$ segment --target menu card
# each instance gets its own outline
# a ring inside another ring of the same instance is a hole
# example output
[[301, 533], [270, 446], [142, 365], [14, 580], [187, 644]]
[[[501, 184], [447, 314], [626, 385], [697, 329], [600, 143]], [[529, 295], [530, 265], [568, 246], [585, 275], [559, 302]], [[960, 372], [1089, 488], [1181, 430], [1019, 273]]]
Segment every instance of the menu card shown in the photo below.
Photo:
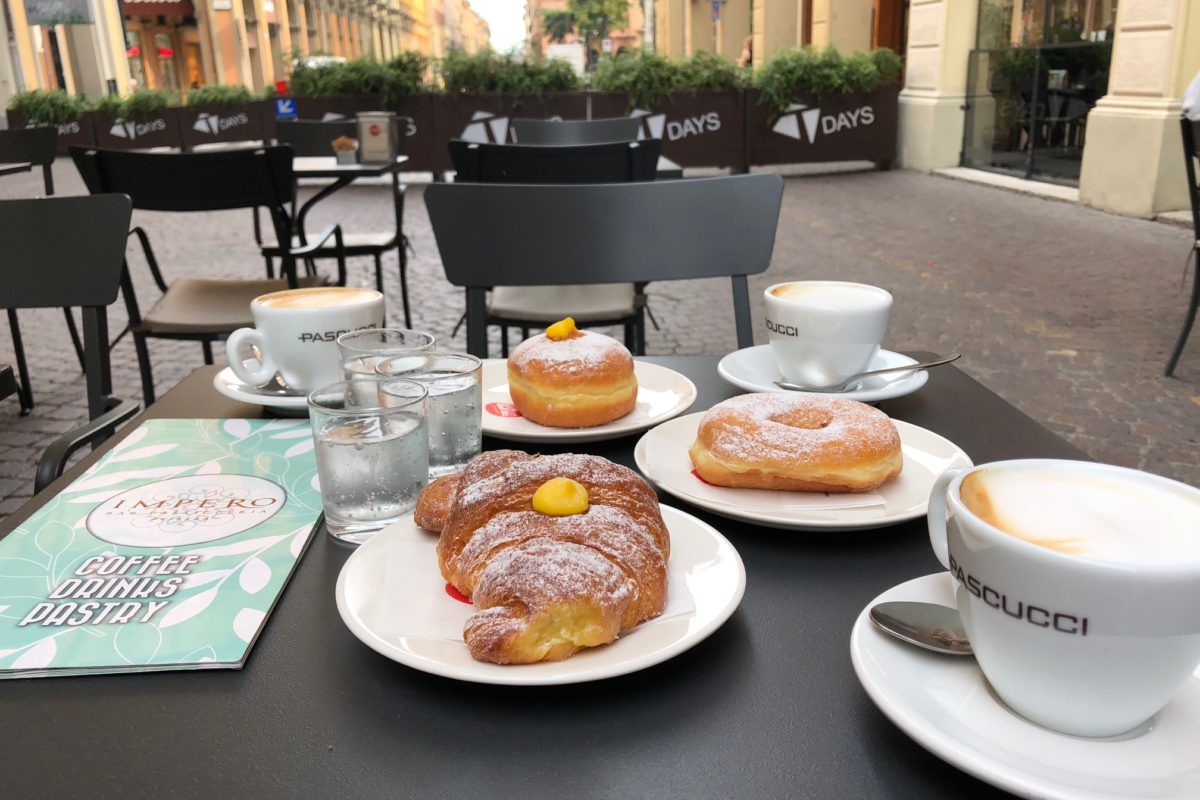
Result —
[[0, 678], [211, 668], [241, 668], [310, 539], [322, 509], [311, 432], [308, 420], [242, 420], [157, 419], [145, 421], [92, 467], [0, 541]]

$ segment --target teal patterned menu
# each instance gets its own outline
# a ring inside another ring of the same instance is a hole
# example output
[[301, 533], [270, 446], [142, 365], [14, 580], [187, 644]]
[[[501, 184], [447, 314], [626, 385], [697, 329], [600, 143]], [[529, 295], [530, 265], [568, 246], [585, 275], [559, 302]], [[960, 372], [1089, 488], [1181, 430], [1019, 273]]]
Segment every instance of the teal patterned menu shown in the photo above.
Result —
[[204, 668], [241, 668], [311, 537], [322, 509], [311, 432], [308, 420], [244, 420], [155, 419], [144, 422], [101, 459], [0, 542], [0, 678]]

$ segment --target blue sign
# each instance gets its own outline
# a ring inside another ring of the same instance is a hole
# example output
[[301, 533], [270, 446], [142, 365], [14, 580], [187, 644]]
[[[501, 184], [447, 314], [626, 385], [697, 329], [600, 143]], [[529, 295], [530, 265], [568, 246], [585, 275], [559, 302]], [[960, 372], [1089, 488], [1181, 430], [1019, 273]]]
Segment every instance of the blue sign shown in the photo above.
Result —
[[711, 9], [712, 21], [716, 22], [720, 20], [720, 16], [721, 4], [720, 0], [714, 0], [711, 4]]
[[275, 114], [277, 119], [297, 119], [296, 99], [292, 98], [278, 98], [274, 100]]

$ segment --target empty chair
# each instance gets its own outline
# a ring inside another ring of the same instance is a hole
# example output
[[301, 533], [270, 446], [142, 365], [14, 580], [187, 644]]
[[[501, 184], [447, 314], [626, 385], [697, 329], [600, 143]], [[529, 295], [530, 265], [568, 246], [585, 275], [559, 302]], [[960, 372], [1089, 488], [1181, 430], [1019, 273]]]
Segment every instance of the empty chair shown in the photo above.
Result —
[[[376, 289], [384, 292], [383, 255], [392, 250], [398, 250], [400, 285], [405, 324], [411, 327], [411, 316], [406, 275], [408, 242], [403, 233], [403, 208], [405, 190], [398, 173], [392, 172], [391, 177], [394, 223], [392, 230], [373, 232], [346, 232], [343, 237], [345, 257], [370, 256], [374, 261]], [[277, 122], [277, 138], [280, 143], [290, 145], [297, 157], [334, 157], [331, 142], [340, 136], [357, 137], [357, 121], [351, 120], [321, 121], [298, 120]], [[267, 261], [269, 275], [273, 259], [281, 255], [276, 245], [263, 247], [263, 254]], [[332, 245], [316, 249], [312, 257], [321, 258], [336, 257]], [[292, 247], [298, 246], [305, 240], [298, 236], [293, 236]], [[256, 213], [256, 235], [258, 230]]]
[[[294, 193], [291, 148], [273, 147], [206, 151], [202, 153], [150, 153], [71, 148], [71, 154], [91, 193], [121, 192], [130, 196], [135, 209], [183, 212], [267, 207], [278, 241], [288, 241], [292, 222], [286, 208]], [[122, 289], [140, 365], [145, 404], [153, 403], [155, 395], [147, 338], [189, 339], [201, 342], [205, 364], [212, 364], [212, 343], [241, 327], [253, 326], [249, 303], [259, 295], [288, 288], [317, 285], [328, 282], [315, 274], [299, 277], [296, 264], [333, 240], [340, 247], [342, 230], [334, 224], [305, 246], [281, 250], [283, 279], [247, 280], [181, 278], [168, 284], [160, 270], [146, 231], [138, 226], [128, 233], [138, 236], [155, 283], [163, 295], [142, 315], [128, 269], [122, 275]], [[345, 262], [338, 250], [338, 283], [345, 283]]]
[[4, 255], [0, 276], [0, 303], [6, 308], [82, 307], [85, 344], [86, 394], [90, 423], [59, 438], [47, 450], [38, 468], [36, 487], [39, 491], [60, 474], [68, 456], [82, 445], [99, 442], [138, 411], [137, 403], [123, 402], [112, 396], [106, 309], [117, 298], [122, 276], [125, 245], [131, 216], [131, 204], [127, 196], [112, 194], [95, 196], [0, 201], [0, 250]]
[[512, 119], [510, 128], [517, 143], [525, 145], [571, 145], [637, 141], [641, 125], [641, 119], [637, 117], [618, 117], [604, 119], [588, 120]]
[[550, 146], [482, 143], [451, 140], [449, 146], [457, 182], [537, 183], [542, 184], [654, 181], [662, 146], [661, 139], [642, 140], [578, 145]]
[[1181, 129], [1184, 152], [1185, 171], [1190, 201], [1195, 242], [1192, 250], [1193, 266], [1192, 290], [1183, 326], [1176, 344], [1169, 358], [1164, 372], [1165, 376], [1172, 376], [1193, 328], [1200, 303], [1200, 187], [1196, 163], [1200, 156], [1200, 120], [1190, 120], [1185, 115], [1181, 119]]
[[[57, 132], [53, 126], [0, 130], [0, 163], [29, 163], [41, 167], [45, 196], [55, 194], [52, 167], [56, 156]], [[8, 317], [20, 381], [17, 388], [23, 414], [33, 409], [32, 387], [24, 352], [23, 343], [16, 310], [8, 309]], [[63, 309], [68, 332], [82, 368], [84, 364], [84, 352], [74, 317], [69, 309]]]
[[[483, 145], [461, 142], [451, 142], [451, 153], [456, 165], [461, 161], [465, 171], [459, 172], [456, 181], [515, 183], [608, 183], [653, 180], [661, 147], [661, 139], [639, 142], [563, 147], [528, 145]], [[644, 354], [644, 319], [646, 299], [641, 287], [633, 284], [573, 285], [548, 287], [527, 287], [495, 286], [488, 300], [488, 324], [501, 326], [501, 355], [508, 356], [508, 329], [515, 325], [527, 337], [531, 326], [546, 324], [567, 315], [573, 316], [577, 322], [594, 326], [624, 325], [626, 345], [637, 354]]]
[[746, 275], [759, 274], [769, 267], [784, 184], [778, 175], [763, 174], [682, 181], [595, 185], [535, 186], [488, 184], [436, 184], [426, 188], [425, 199], [446, 275], [450, 283], [467, 289], [467, 351], [478, 356], [487, 356], [485, 292], [499, 274], [511, 286], [555, 285], [578, 282], [597, 283], [643, 282], [725, 276], [731, 277], [738, 347], [747, 347], [754, 343]]

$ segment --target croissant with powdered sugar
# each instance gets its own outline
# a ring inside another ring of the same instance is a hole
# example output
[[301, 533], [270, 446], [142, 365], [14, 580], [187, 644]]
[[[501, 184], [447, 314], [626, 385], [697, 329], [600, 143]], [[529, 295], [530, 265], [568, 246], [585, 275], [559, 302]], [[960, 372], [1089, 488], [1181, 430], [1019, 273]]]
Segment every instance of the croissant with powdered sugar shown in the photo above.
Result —
[[519, 451], [491, 451], [478, 456], [458, 475], [433, 481], [422, 493], [415, 518], [421, 527], [440, 532], [437, 554], [442, 576], [459, 591], [471, 598], [477, 610], [467, 621], [463, 637], [474, 659], [504, 664], [562, 660], [583, 649], [613, 642], [620, 633], [660, 614], [665, 606], [670, 542], [653, 489], [633, 471], [596, 456], [569, 454], [534, 457]]

